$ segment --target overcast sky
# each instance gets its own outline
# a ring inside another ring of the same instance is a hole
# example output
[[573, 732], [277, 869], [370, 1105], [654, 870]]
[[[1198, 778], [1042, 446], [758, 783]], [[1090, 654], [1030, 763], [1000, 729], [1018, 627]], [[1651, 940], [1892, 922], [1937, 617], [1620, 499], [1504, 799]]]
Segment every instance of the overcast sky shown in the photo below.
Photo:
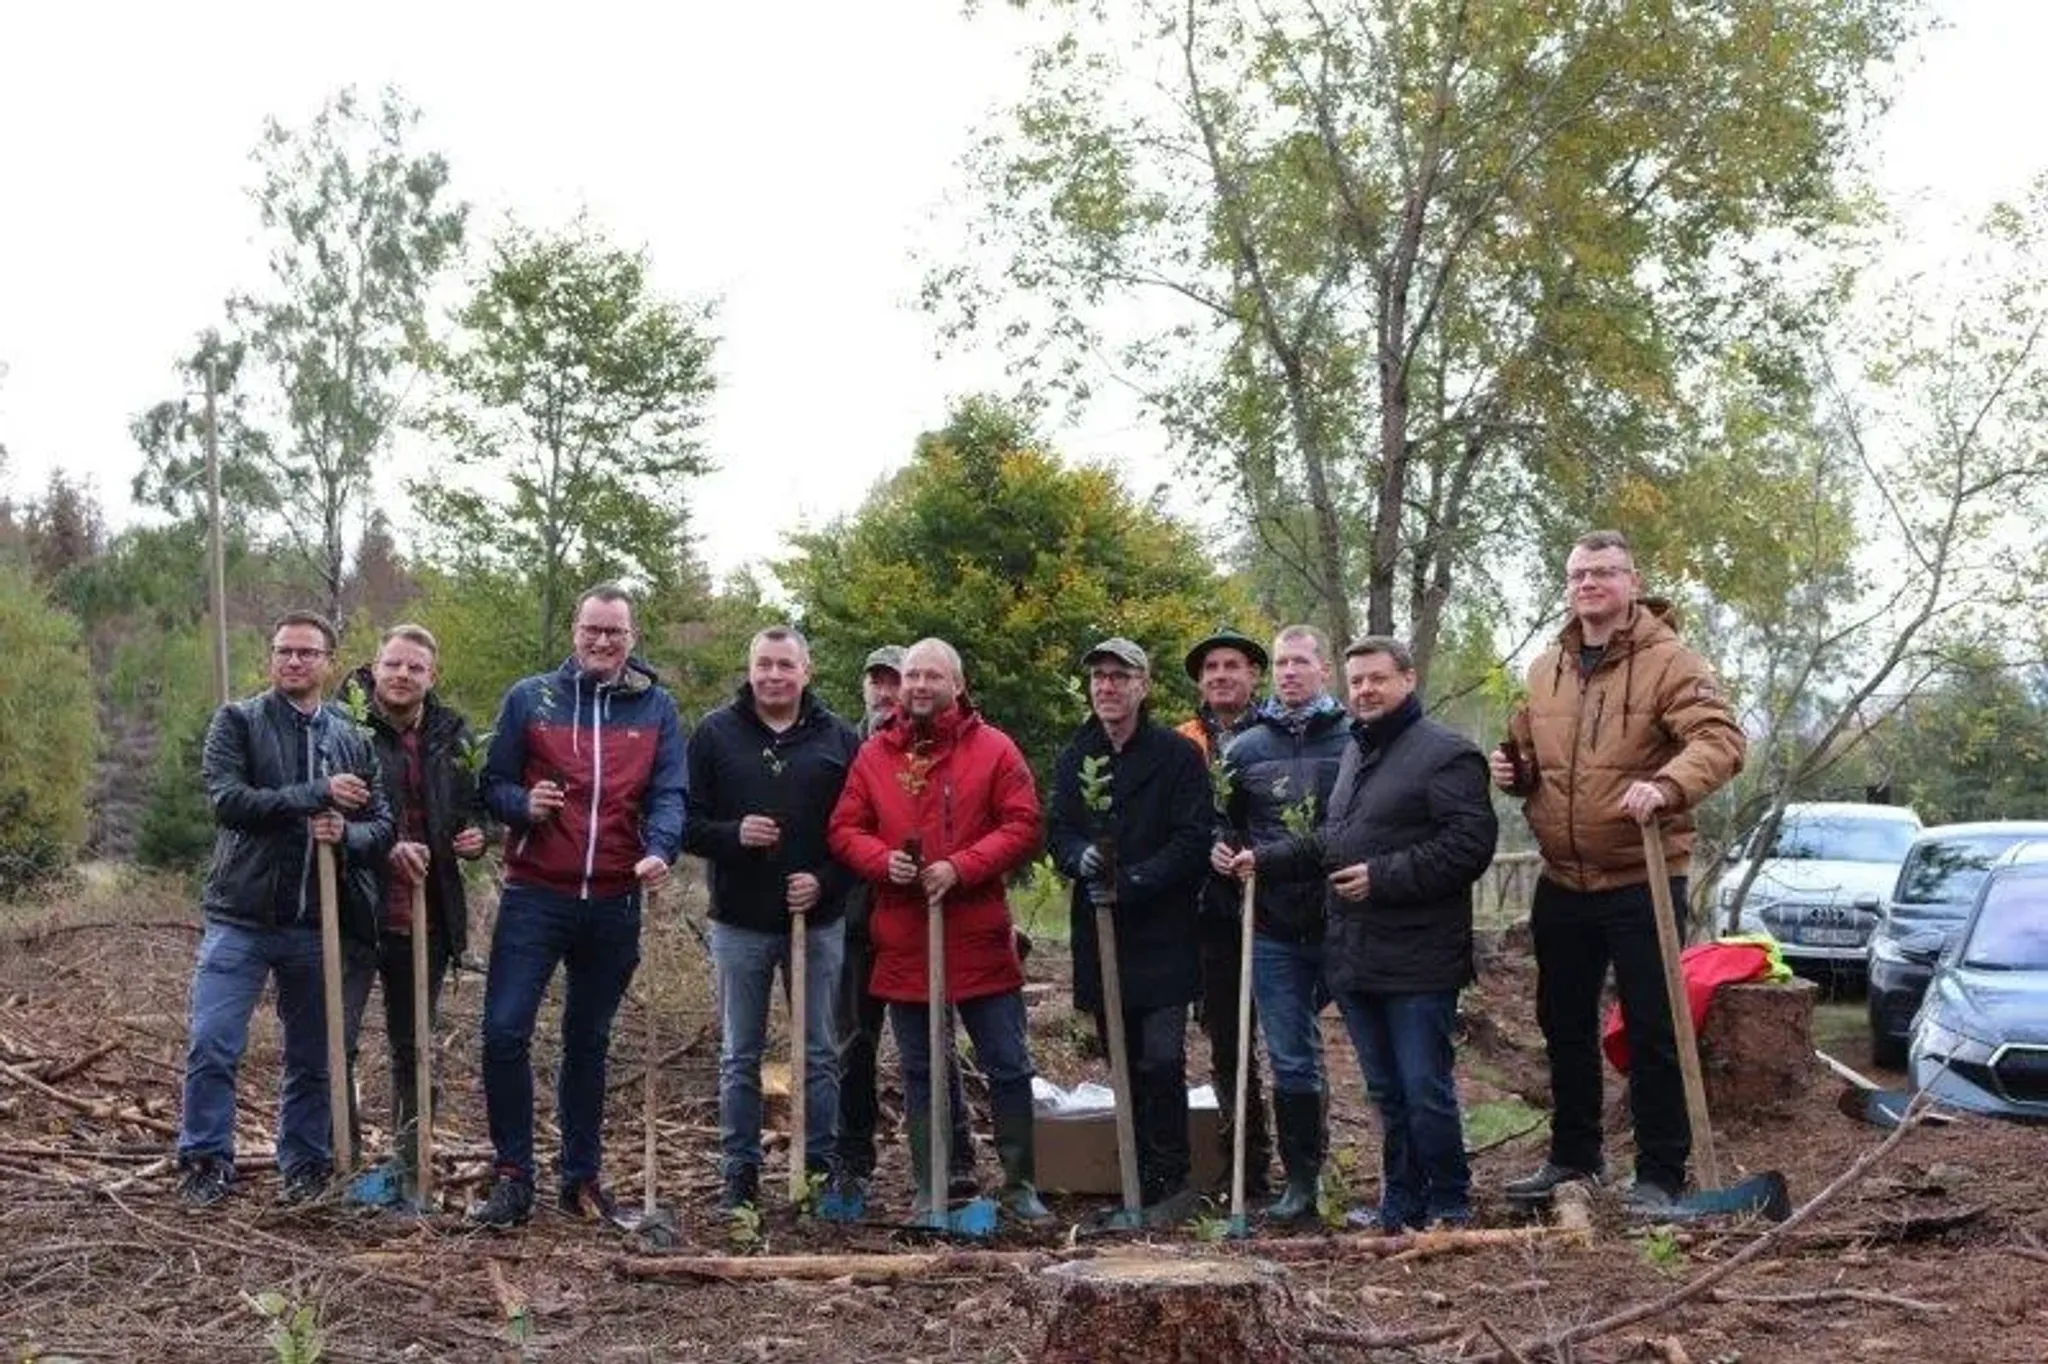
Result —
[[[397, 84], [425, 113], [417, 144], [450, 158], [453, 191], [473, 203], [472, 238], [484, 239], [511, 213], [537, 226], [563, 222], [582, 209], [618, 243], [648, 250], [658, 287], [675, 296], [717, 300], [720, 382], [705, 443], [721, 469], [694, 490], [703, 553], [719, 571], [778, 551], [784, 531], [853, 507], [959, 393], [1001, 385], [1000, 365], [986, 353], [935, 355], [932, 326], [915, 307], [917, 245], [943, 241], [958, 157], [978, 122], [1023, 84], [1013, 24], [995, 4], [970, 22], [956, 0], [548, 6], [431, 3], [300, 6], [206, 3], [179, 6], [76, 4], [13, 7], [0, 58], [0, 442], [12, 453], [12, 492], [32, 495], [54, 466], [91, 478], [118, 525], [138, 458], [126, 430], [133, 414], [170, 394], [171, 366], [234, 290], [261, 285], [248, 157], [265, 115], [303, 124], [337, 86]], [[2042, 166], [2048, 92], [2037, 65], [2048, 44], [2048, 6], [2029, 0], [1960, 0], [1940, 7], [1947, 25], [1914, 50], [1877, 152], [1882, 188], [1930, 231], [2017, 190]], [[1141, 493], [1166, 474], [1155, 436], [1108, 406], [1053, 435], [1069, 455], [1119, 459]]]

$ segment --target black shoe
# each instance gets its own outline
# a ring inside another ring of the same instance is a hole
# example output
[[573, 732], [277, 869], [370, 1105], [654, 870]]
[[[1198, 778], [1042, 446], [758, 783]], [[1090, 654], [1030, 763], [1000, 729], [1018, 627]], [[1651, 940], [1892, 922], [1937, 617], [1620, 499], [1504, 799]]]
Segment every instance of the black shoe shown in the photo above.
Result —
[[1624, 1212], [1630, 1217], [1653, 1219], [1670, 1215], [1678, 1201], [1678, 1194], [1656, 1182], [1639, 1178], [1632, 1182], [1623, 1199]]
[[1597, 1186], [1603, 1182], [1604, 1174], [1599, 1168], [1583, 1169], [1565, 1166], [1546, 1160], [1539, 1169], [1529, 1175], [1506, 1182], [1503, 1186], [1503, 1195], [1514, 1202], [1543, 1202], [1549, 1200], [1558, 1186], [1567, 1182], [1578, 1181]]
[[1179, 1227], [1194, 1219], [1201, 1210], [1201, 1197], [1195, 1190], [1183, 1184], [1176, 1189], [1161, 1192], [1144, 1201], [1140, 1214], [1142, 1224], [1149, 1228], [1167, 1229]]
[[756, 1204], [758, 1197], [758, 1168], [748, 1165], [735, 1167], [724, 1176], [719, 1206], [721, 1213], [730, 1213], [742, 1207]]
[[1318, 1216], [1321, 1197], [1320, 1177], [1326, 1142], [1324, 1096], [1317, 1092], [1300, 1093], [1283, 1091], [1274, 1094], [1275, 1127], [1286, 1183], [1279, 1199], [1266, 1209], [1268, 1219], [1283, 1223], [1312, 1219]]
[[297, 1166], [285, 1174], [279, 1202], [287, 1206], [302, 1205], [315, 1199], [325, 1192], [331, 1179], [331, 1170], [323, 1164], [311, 1162]]
[[617, 1217], [616, 1203], [594, 1177], [562, 1188], [558, 1196], [558, 1209], [566, 1215], [582, 1220], [614, 1222]]
[[530, 1218], [533, 1204], [533, 1186], [515, 1171], [500, 1168], [497, 1172], [495, 1181], [486, 1200], [470, 1209], [467, 1220], [478, 1225], [501, 1229], [508, 1229], [526, 1224]]
[[971, 1166], [965, 1169], [955, 1168], [948, 1175], [948, 1195], [953, 1198], [972, 1198], [979, 1195], [980, 1187], [978, 1179]]
[[234, 1170], [227, 1162], [207, 1157], [196, 1157], [187, 1164], [179, 1187], [180, 1196], [187, 1206], [196, 1209], [211, 1208], [224, 1200], [231, 1191]]

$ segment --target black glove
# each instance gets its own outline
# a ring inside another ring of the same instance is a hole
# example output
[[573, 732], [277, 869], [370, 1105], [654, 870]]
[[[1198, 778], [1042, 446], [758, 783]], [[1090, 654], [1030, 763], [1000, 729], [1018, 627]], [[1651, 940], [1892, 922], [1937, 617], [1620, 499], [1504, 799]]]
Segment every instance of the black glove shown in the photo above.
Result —
[[1083, 879], [1093, 878], [1102, 870], [1104, 860], [1099, 846], [1091, 843], [1085, 848], [1076, 865], [1079, 877]]
[[1086, 886], [1086, 893], [1092, 905], [1098, 909], [1113, 906], [1117, 900], [1116, 889], [1113, 883], [1109, 882], [1090, 880]]

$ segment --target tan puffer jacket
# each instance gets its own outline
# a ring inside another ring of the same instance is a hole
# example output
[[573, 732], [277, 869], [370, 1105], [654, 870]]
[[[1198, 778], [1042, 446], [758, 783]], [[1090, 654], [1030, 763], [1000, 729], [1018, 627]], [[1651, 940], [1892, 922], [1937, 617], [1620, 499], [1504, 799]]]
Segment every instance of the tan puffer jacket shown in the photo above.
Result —
[[1526, 778], [1514, 793], [1525, 796], [1525, 814], [1543, 853], [1546, 877], [1573, 890], [1601, 890], [1642, 883], [1646, 877], [1640, 829], [1622, 810], [1621, 799], [1631, 782], [1654, 779], [1667, 793], [1663, 833], [1670, 870], [1675, 876], [1687, 873], [1694, 827], [1689, 811], [1741, 770], [1747, 742], [1709, 664], [1679, 640], [1670, 604], [1647, 598], [1637, 603], [1589, 677], [1580, 675], [1582, 628], [1576, 617], [1528, 670], [1528, 699], [1512, 718], [1510, 731], [1520, 749]]

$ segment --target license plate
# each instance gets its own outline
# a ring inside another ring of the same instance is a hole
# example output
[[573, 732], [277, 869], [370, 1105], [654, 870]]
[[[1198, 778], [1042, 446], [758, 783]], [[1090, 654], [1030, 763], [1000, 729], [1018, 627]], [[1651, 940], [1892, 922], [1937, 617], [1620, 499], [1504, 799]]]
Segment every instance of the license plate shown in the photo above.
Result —
[[1809, 927], [1802, 929], [1799, 940], [1804, 943], [1819, 946], [1862, 946], [1866, 940], [1863, 932], [1855, 928]]

